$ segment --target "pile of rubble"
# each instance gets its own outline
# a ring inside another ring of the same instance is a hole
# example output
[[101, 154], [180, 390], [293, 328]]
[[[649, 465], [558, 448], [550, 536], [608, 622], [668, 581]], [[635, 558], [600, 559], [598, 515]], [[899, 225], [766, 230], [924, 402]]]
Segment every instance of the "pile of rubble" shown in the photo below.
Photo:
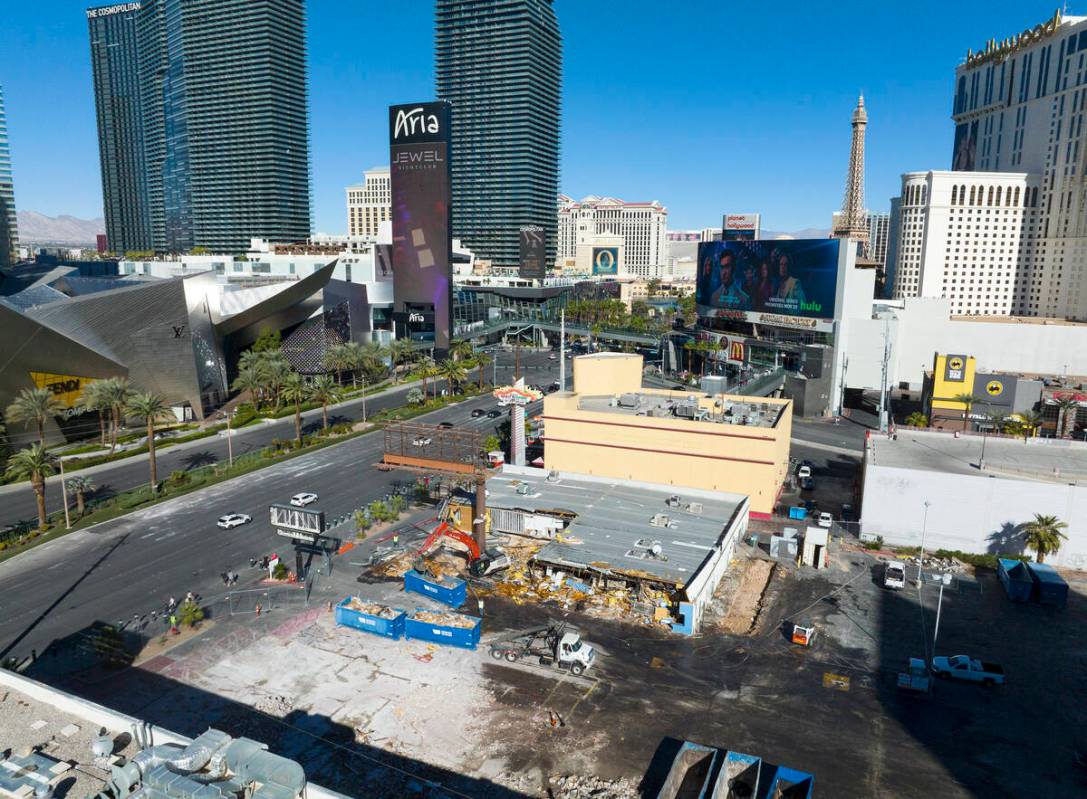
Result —
[[557, 799], [636, 799], [640, 796], [636, 780], [625, 778], [614, 780], [607, 780], [589, 775], [569, 775], [554, 777], [550, 779], [551, 794]]
[[386, 619], [394, 619], [401, 612], [390, 607], [376, 603], [363, 600], [357, 597], [351, 597], [346, 606], [351, 609], [371, 616]]
[[472, 628], [479, 619], [451, 612], [441, 612], [425, 610], [418, 610], [413, 617], [416, 620], [431, 624], [447, 627], [453, 627], [465, 629]]
[[942, 558], [930, 556], [925, 556], [923, 559], [919, 556], [911, 556], [904, 558], [905, 562], [916, 566], [920, 566], [924, 570], [936, 572], [949, 572], [953, 574], [961, 574], [965, 572], [967, 567], [964, 563], [953, 558]]

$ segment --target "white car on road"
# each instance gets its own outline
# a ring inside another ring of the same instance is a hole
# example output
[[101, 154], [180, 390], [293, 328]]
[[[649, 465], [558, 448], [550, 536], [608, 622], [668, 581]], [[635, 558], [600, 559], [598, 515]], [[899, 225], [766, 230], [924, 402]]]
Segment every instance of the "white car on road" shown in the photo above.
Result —
[[293, 506], [300, 507], [304, 507], [317, 501], [318, 497], [317, 493], [307, 492], [303, 492], [292, 496], [289, 502]]
[[224, 529], [230, 529], [251, 522], [252, 518], [248, 514], [232, 513], [220, 517], [217, 522], [218, 527]]
[[817, 521], [818, 526], [824, 528], [831, 528], [833, 524], [833, 516], [828, 512], [823, 512], [819, 514]]

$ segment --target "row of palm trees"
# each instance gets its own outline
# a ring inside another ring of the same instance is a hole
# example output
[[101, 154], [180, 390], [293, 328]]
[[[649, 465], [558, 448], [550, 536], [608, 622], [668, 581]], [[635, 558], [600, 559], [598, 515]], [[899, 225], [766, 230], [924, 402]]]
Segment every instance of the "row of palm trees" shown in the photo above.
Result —
[[[106, 414], [109, 414], [111, 442], [116, 447], [117, 430], [123, 419], [135, 417], [142, 419], [146, 427], [152, 493], [157, 493], [158, 485], [154, 435], [156, 426], [163, 421], [175, 421], [176, 417], [161, 395], [151, 392], [139, 392], [132, 389], [125, 377], [92, 382], [85, 389], [81, 401], [84, 407], [97, 409], [100, 415], [103, 445], [106, 438]], [[12, 455], [6, 465], [6, 475], [13, 480], [29, 480], [35, 493], [40, 529], [44, 529], [47, 522], [45, 506], [45, 479], [57, 471], [58, 460], [44, 445], [44, 424], [46, 417], [59, 413], [60, 407], [51, 393], [44, 389], [24, 389], [6, 410], [6, 419], [36, 424], [38, 429], [38, 442]], [[89, 489], [81, 484], [72, 484], [77, 490], [77, 501], [82, 505], [81, 498]]]

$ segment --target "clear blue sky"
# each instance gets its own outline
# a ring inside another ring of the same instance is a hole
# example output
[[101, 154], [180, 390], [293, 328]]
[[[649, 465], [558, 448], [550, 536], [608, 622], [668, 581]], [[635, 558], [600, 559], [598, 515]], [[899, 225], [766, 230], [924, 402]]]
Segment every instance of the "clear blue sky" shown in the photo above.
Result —
[[[829, 226], [830, 214], [840, 205], [849, 148], [849, 118], [858, 91], [864, 90], [869, 116], [866, 192], [870, 209], [886, 210], [903, 171], [949, 168], [952, 138], [950, 113], [954, 68], [970, 47], [978, 48], [990, 37], [1003, 38], [1051, 17], [1057, 0], [969, 0], [893, 3], [844, 1], [751, 3], [693, 0], [554, 0], [565, 45], [560, 189], [576, 198], [592, 193], [665, 203], [673, 230], [719, 224], [722, 212], [762, 211], [764, 228], [778, 230]], [[344, 186], [360, 181], [363, 169], [387, 162], [386, 106], [433, 96], [432, 1], [422, 0], [308, 0], [314, 218], [317, 231], [344, 231]], [[6, 3], [0, 33], [0, 79], [6, 102], [18, 207], [54, 215], [96, 216], [101, 213], [100, 177], [84, 8], [98, 3], [52, 0], [36, 3]]]

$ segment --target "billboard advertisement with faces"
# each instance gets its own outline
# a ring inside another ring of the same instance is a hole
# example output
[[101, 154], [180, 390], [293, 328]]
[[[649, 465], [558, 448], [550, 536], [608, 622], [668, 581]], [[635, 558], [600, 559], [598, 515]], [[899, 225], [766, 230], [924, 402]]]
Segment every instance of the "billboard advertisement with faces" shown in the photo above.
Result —
[[452, 325], [451, 265], [452, 261], [451, 218], [451, 189], [449, 159], [450, 105], [445, 102], [426, 102], [389, 107], [390, 167], [393, 242], [392, 247], [392, 265], [394, 289], [394, 320], [399, 320], [398, 334], [421, 340], [432, 340], [438, 357], [449, 350]]
[[699, 245], [696, 299], [699, 314], [704, 317], [727, 317], [757, 321], [766, 314], [815, 319], [830, 319], [834, 318], [840, 241], [836, 239], [784, 240], [705, 242]]

